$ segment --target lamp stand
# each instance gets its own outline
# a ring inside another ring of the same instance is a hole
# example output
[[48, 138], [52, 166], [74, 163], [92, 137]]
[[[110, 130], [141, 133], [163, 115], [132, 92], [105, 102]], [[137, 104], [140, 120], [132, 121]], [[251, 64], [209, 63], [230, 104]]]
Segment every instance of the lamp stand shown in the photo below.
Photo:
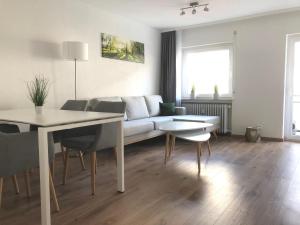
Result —
[[77, 66], [77, 61], [78, 60], [74, 59], [75, 63], [75, 94], [74, 92], [75, 96], [75, 100], [77, 100], [77, 71], [76, 64]]

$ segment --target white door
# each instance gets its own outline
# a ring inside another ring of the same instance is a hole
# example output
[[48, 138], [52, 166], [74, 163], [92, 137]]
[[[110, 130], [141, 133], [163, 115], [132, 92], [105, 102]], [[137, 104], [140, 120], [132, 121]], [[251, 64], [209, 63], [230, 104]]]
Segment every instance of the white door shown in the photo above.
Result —
[[285, 116], [285, 138], [291, 140], [300, 140], [300, 34], [298, 35], [292, 35], [288, 36], [287, 41], [287, 47], [286, 80]]

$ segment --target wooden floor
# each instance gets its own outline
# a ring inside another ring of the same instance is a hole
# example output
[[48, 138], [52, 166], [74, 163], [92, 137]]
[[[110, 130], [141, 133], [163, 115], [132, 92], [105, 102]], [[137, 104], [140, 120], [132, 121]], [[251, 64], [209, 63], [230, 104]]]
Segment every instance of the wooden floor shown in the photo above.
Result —
[[[57, 166], [55, 180], [61, 211], [52, 215], [53, 224], [58, 225], [179, 225], [300, 225], [300, 144], [292, 143], [265, 142], [254, 144], [246, 143], [241, 139], [226, 137], [222, 137], [212, 143], [212, 155], [209, 159], [207, 152], [202, 156], [202, 167], [201, 176], [197, 177], [197, 167], [195, 145], [185, 142], [178, 142], [173, 156], [165, 168], [163, 161], [164, 139], [157, 139], [126, 147], [125, 160], [126, 192], [122, 194], [116, 192], [116, 169], [113, 154], [109, 151], [105, 151], [98, 155], [99, 162], [97, 175], [96, 196], [90, 196], [90, 183], [89, 170], [81, 172], [78, 158], [71, 158], [70, 175], [65, 186], [61, 186], [61, 159], [57, 159]], [[6, 179], [3, 207], [0, 211], [0, 225], [33, 225], [40, 224], [39, 192], [38, 175], [35, 174], [32, 182], [33, 190], [33, 197], [29, 200], [25, 197], [24, 178], [18, 175], [21, 193], [18, 197], [12, 191], [11, 179]], [[86, 156], [87, 169], [89, 162]]]

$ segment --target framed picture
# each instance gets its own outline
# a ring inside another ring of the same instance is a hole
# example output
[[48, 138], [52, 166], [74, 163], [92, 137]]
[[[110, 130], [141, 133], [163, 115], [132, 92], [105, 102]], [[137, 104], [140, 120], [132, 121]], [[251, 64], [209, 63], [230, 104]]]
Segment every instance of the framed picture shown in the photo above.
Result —
[[109, 34], [101, 33], [101, 53], [102, 57], [119, 60], [128, 61], [138, 63], [144, 63], [145, 59], [144, 54], [144, 44], [139, 42], [123, 39], [119, 37], [115, 36]]

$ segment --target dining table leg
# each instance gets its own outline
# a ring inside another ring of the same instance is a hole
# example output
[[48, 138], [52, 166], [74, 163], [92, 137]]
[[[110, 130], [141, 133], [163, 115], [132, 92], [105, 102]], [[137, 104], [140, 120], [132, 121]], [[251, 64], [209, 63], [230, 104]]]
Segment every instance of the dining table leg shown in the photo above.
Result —
[[117, 160], [117, 188], [119, 192], [123, 192], [125, 191], [124, 174], [124, 137], [123, 124], [123, 120], [121, 121], [116, 122], [117, 126], [116, 144]]
[[41, 207], [41, 224], [44, 225], [51, 225], [50, 203], [50, 199], [49, 180], [49, 167], [48, 146], [48, 133], [46, 129], [42, 127], [38, 127], [38, 136], [39, 154], [39, 158], [40, 180], [40, 185]]

